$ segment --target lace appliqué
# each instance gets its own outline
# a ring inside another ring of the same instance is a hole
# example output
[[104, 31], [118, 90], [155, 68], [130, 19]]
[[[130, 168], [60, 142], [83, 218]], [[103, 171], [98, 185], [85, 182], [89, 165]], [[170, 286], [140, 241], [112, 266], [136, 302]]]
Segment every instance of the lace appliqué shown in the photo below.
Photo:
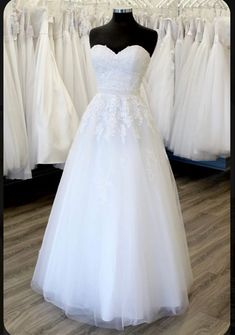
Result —
[[149, 128], [149, 130], [154, 130], [152, 115], [144, 105], [139, 97], [135, 96], [125, 96], [97, 94], [96, 96], [90, 104], [82, 119], [79, 130], [82, 133], [91, 126], [98, 141], [102, 139], [107, 140], [115, 136], [120, 136], [122, 143], [126, 143], [126, 139], [129, 134], [133, 134], [136, 139], [141, 139], [142, 129], [144, 126]]

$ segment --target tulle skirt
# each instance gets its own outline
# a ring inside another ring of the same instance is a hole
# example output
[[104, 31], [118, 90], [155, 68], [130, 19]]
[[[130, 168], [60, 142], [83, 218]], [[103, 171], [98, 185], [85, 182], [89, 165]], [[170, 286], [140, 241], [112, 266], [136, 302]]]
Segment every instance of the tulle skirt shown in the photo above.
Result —
[[69, 318], [102, 327], [121, 329], [129, 325], [135, 325], [145, 322], [149, 323], [164, 316], [182, 314], [188, 307], [188, 293], [193, 281], [186, 238], [175, 181], [170, 166], [161, 137], [155, 127], [150, 111], [138, 96], [120, 96], [102, 93], [95, 95], [83, 116], [68, 157], [52, 209], [37, 262], [31, 285], [33, 289], [43, 295], [45, 299], [62, 309]]

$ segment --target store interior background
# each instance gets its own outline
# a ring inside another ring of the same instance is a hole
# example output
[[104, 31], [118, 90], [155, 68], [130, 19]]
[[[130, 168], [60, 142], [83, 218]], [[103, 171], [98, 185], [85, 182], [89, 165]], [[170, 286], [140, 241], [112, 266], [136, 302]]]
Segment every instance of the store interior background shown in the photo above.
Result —
[[[190, 297], [190, 309], [180, 317], [161, 319], [150, 325], [143, 324], [134, 328], [129, 327], [125, 330], [125, 334], [172, 334], [181, 335], [206, 334], [225, 334], [230, 324], [230, 214], [230, 199], [231, 157], [221, 157], [214, 161], [195, 161], [175, 156], [168, 150], [168, 155], [177, 184], [183, 215], [195, 281]], [[63, 171], [49, 164], [44, 164], [36, 167], [33, 171], [33, 178], [26, 180], [12, 180], [5, 178], [3, 183], [4, 199], [4, 322], [7, 332], [12, 335], [61, 334], [71, 335], [76, 334], [117, 334], [117, 331], [96, 328], [67, 319], [61, 311], [43, 300], [43, 298], [32, 291], [30, 287], [30, 282], [39, 249], [59, 182]], [[181, 0], [169, 1], [172, 11], [178, 11]], [[130, 5], [128, 1], [118, 1], [120, 3]], [[52, 6], [53, 2], [48, 1], [48, 5]]]

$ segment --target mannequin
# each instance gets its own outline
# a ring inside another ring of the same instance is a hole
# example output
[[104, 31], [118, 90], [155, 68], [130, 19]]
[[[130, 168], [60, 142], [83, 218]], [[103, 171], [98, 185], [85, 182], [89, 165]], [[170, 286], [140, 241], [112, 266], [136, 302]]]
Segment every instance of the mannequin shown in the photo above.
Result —
[[133, 16], [132, 9], [128, 8], [129, 9], [113, 9], [113, 16], [110, 22], [100, 27], [95, 28], [90, 31], [90, 43], [91, 47], [97, 44], [105, 45], [109, 48], [114, 52], [117, 53], [129, 46], [134, 45], [139, 45], [145, 49], [151, 56], [155, 48], [157, 42], [158, 36], [156, 31], [142, 26], [136, 22]]

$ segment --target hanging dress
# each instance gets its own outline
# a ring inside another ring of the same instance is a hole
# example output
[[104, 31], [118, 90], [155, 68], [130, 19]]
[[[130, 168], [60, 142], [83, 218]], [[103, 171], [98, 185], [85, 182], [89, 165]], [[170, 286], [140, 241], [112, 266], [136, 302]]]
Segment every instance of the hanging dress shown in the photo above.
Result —
[[177, 39], [175, 45], [175, 86], [178, 85], [180, 76], [180, 72], [182, 67], [182, 56], [184, 36], [184, 28], [181, 16], [178, 20], [178, 28]]
[[73, 54], [71, 38], [70, 33], [70, 27], [71, 17], [72, 13], [70, 11], [66, 10], [65, 12], [64, 10], [63, 25], [63, 80], [69, 94], [74, 104], [74, 84], [73, 75], [74, 71], [73, 64]]
[[64, 64], [63, 51], [63, 12], [60, 12], [55, 18], [54, 20], [53, 31], [54, 44], [55, 52], [55, 57], [57, 66], [60, 74], [63, 79], [64, 75], [64, 69], [63, 62]]
[[21, 84], [19, 71], [17, 39], [19, 35], [19, 24], [17, 15], [13, 8], [12, 1], [5, 7], [4, 14], [4, 95], [4, 133], [3, 137], [4, 143], [3, 155], [4, 159], [4, 176], [11, 179], [26, 179], [31, 178], [31, 171], [28, 170], [29, 155], [28, 140], [25, 118]]
[[189, 27], [183, 42], [182, 48], [181, 63], [183, 65], [185, 64], [195, 38], [196, 32], [196, 28], [195, 19], [193, 18], [191, 18], [189, 25]]
[[32, 21], [34, 25], [34, 31], [36, 31], [38, 36], [36, 50], [35, 85], [34, 89], [32, 126], [33, 154], [32, 160], [39, 164], [47, 164], [64, 163], [65, 161], [79, 123], [79, 120], [70, 97], [64, 85], [59, 73], [53, 53], [51, 49], [48, 33], [48, 16], [47, 9], [43, 7], [37, 7], [32, 14]]
[[182, 93], [183, 93], [181, 102], [177, 105], [178, 109], [176, 111], [171, 140], [171, 146], [175, 155], [178, 156], [194, 160], [207, 160], [215, 157], [210, 156], [199, 155], [194, 151], [194, 147], [196, 132], [196, 128], [199, 121], [199, 114], [198, 112], [202, 96], [202, 88], [205, 80], [205, 76], [212, 42], [213, 25], [207, 21], [204, 28], [203, 37], [201, 43], [197, 46], [191, 63], [190, 60], [191, 54], [188, 59], [188, 67], [182, 76], [182, 81], [185, 80], [184, 85], [182, 83]]
[[[173, 110], [173, 115], [171, 128], [170, 135], [170, 140], [168, 144], [168, 150], [174, 151], [175, 144], [180, 142], [181, 130], [181, 125], [184, 121], [184, 119], [181, 119], [182, 112], [181, 112], [183, 108], [184, 102], [187, 97], [186, 91], [188, 90], [188, 77], [190, 76], [191, 70], [192, 65], [195, 59], [195, 55], [202, 39], [204, 26], [202, 20], [198, 20], [197, 22], [195, 39], [191, 46], [190, 50], [188, 52], [187, 58], [183, 64], [183, 52], [181, 55], [181, 67], [178, 73], [178, 80], [175, 84], [175, 94]], [[185, 38], [190, 39], [194, 30], [194, 24], [195, 22], [191, 20], [189, 29], [190, 29], [187, 34]]]
[[226, 33], [225, 22], [229, 21], [224, 18], [215, 18], [215, 33], [214, 40], [209, 59], [202, 92], [202, 101], [200, 111], [200, 120], [198, 124], [197, 136], [195, 142], [196, 151], [213, 154], [217, 156], [230, 156], [230, 75], [229, 48], [225, 45], [221, 43], [221, 41]]
[[90, 83], [88, 79], [88, 75], [86, 67], [86, 63], [85, 54], [83, 46], [81, 39], [80, 32], [80, 15], [79, 11], [76, 11], [74, 14], [74, 25], [75, 31], [73, 35], [73, 39], [75, 40], [77, 53], [78, 53], [78, 59], [80, 64], [80, 68], [82, 73], [82, 81], [83, 81], [86, 94], [86, 98], [89, 103], [90, 97], [90, 86], [89, 88]]
[[73, 68], [73, 74], [70, 80], [73, 80], [73, 102], [76, 110], [78, 114], [79, 118], [81, 118], [88, 104], [88, 98], [85, 85], [81, 64], [80, 58], [81, 54], [79, 48], [78, 36], [76, 35], [78, 34], [75, 28], [75, 20], [74, 13], [72, 13], [70, 19], [70, 34], [72, 51], [73, 63], [72, 62]]
[[86, 79], [86, 84], [88, 100], [91, 101], [91, 100], [96, 93], [97, 91], [95, 74], [92, 66], [91, 57], [91, 50], [89, 40], [89, 35], [90, 31], [92, 28], [92, 24], [89, 18], [88, 14], [84, 15], [82, 15], [82, 11], [79, 16], [79, 30], [81, 41], [82, 50], [85, 63]]
[[152, 72], [147, 80], [149, 89], [148, 88], [148, 93], [149, 103], [151, 107], [156, 124], [163, 138], [166, 146], [168, 142], [170, 134], [172, 118], [173, 109], [174, 89], [174, 42], [172, 36], [172, 30], [171, 21], [166, 20], [167, 25], [166, 28], [166, 34], [162, 41], [159, 48], [154, 56], [153, 62], [154, 61], [156, 62], [151, 65], [151, 70]]

